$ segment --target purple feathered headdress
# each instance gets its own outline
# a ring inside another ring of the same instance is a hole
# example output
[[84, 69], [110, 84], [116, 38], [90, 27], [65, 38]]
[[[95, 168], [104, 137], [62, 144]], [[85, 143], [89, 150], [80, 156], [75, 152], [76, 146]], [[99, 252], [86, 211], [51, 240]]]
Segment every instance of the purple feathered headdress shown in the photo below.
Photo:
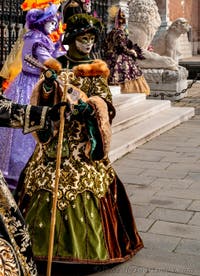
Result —
[[26, 19], [26, 25], [28, 29], [40, 29], [40, 26], [42, 26], [47, 22], [55, 19], [58, 23], [58, 19], [57, 12], [58, 8], [56, 5], [52, 4], [50, 4], [50, 6], [44, 9], [32, 9], [27, 12]]

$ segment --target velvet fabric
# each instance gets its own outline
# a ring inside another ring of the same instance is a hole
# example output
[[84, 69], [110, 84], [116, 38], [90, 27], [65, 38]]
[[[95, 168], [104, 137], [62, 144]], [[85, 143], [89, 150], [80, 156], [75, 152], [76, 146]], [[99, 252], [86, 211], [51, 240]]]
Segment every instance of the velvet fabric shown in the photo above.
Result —
[[[129, 201], [122, 183], [116, 176], [106, 195], [99, 200], [95, 195], [88, 191], [86, 191], [78, 195], [75, 200], [70, 203], [68, 207], [63, 210], [57, 210], [53, 257], [54, 262], [59, 261], [72, 263], [72, 262], [96, 264], [119, 263], [127, 260], [143, 247], [142, 241], [138, 233], [132, 213]], [[33, 195], [32, 198], [26, 198], [21, 207], [28, 212], [24, 213], [31, 237], [32, 237], [33, 250], [36, 260], [47, 260], [49, 239], [52, 199], [50, 192], [42, 190]]]
[[[90, 138], [88, 134], [88, 117], [73, 113], [65, 119], [63, 138], [63, 144], [66, 154], [62, 155], [59, 174], [58, 196], [56, 210], [55, 239], [53, 257], [54, 262], [90, 264], [109, 264], [123, 262], [135, 254], [143, 245], [136, 228], [129, 201], [124, 188], [117, 176], [108, 157], [111, 131], [110, 123], [113, 117], [112, 95], [108, 86], [104, 69], [100, 75], [100, 70], [91, 70], [97, 65], [88, 64], [86, 67], [82, 65], [81, 69], [86, 68], [90, 75], [86, 76], [84, 71], [80, 76], [75, 74], [73, 79], [70, 79], [71, 84], [84, 92], [87, 97], [87, 103], [93, 107], [94, 114], [92, 118], [96, 121], [95, 125], [97, 138], [98, 148], [101, 158], [95, 160], [86, 154], [86, 148]], [[56, 171], [57, 135], [44, 143], [39, 136], [39, 143], [21, 175], [18, 188], [18, 203], [28, 225], [32, 242], [35, 259], [46, 261], [48, 251], [52, 200], [53, 188], [55, 184]], [[55, 96], [60, 93], [59, 83], [55, 83], [53, 92]], [[36, 103], [40, 105], [41, 93], [36, 93], [34, 99]], [[53, 125], [54, 133], [58, 133], [59, 121]], [[44, 85], [40, 82], [41, 90]]]
[[116, 176], [113, 182], [110, 186], [110, 190], [106, 194], [106, 196], [101, 199], [101, 212], [103, 223], [104, 231], [106, 242], [110, 257], [115, 262], [121, 262], [129, 258], [135, 254], [139, 250], [143, 247], [143, 243], [137, 231], [137, 230], [130, 203], [123, 185], [117, 175]]

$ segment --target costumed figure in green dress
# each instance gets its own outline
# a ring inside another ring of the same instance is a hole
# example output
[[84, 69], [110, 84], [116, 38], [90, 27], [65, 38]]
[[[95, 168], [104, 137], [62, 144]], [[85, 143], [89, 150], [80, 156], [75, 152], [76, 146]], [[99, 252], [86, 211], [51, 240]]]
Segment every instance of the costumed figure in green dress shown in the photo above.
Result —
[[[112, 167], [108, 156], [111, 137], [111, 122], [116, 113], [112, 103], [112, 96], [107, 83], [109, 72], [106, 63], [101, 60], [91, 60], [90, 52], [97, 38], [101, 25], [97, 19], [87, 14], [78, 14], [69, 18], [63, 43], [69, 45], [69, 52], [58, 59], [63, 68], [69, 67], [71, 72], [70, 82], [68, 93], [72, 99], [65, 111], [65, 123], [60, 172], [53, 253], [53, 262], [88, 264], [110, 264], [124, 262], [130, 258], [144, 246], [137, 231], [130, 204], [124, 187]], [[53, 136], [45, 135], [45, 132], [36, 132], [38, 143], [35, 151], [21, 175], [19, 185], [20, 193], [18, 197], [18, 202], [29, 228], [34, 256], [38, 260], [47, 260], [52, 206], [52, 190], [55, 184], [56, 159], [58, 139], [58, 122], [55, 122]], [[32, 104], [39, 105], [46, 101], [49, 106], [59, 101], [63, 92], [61, 84], [53, 76], [60, 73], [49, 69], [37, 84], [32, 95]], [[79, 98], [77, 101], [76, 94]]]

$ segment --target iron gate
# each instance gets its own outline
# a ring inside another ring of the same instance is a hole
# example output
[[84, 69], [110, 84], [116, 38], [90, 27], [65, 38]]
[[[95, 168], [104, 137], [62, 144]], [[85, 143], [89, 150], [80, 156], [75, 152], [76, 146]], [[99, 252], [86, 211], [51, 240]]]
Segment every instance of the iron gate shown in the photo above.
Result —
[[23, 12], [20, 7], [21, 1], [17, 0], [0, 0], [0, 70], [5, 60], [11, 49], [13, 44], [16, 40], [20, 31], [20, 29], [23, 29], [24, 20], [24, 16]]

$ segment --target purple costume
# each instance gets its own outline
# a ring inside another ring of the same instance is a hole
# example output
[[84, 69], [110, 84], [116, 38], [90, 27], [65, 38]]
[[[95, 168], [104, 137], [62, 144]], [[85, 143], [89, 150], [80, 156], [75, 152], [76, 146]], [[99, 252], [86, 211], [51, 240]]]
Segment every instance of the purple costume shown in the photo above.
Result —
[[[41, 72], [39, 68], [34, 67], [25, 61], [24, 58], [27, 54], [31, 55], [37, 59], [42, 63], [46, 60], [50, 58], [57, 58], [58, 56], [63, 54], [63, 52], [57, 49], [56, 45], [52, 41], [45, 33], [35, 28], [28, 31], [24, 36], [24, 44], [22, 52], [22, 71], [15, 79], [5, 91], [5, 96], [15, 102], [22, 104], [29, 104], [33, 88], [39, 79]], [[36, 144], [35, 140], [31, 134], [24, 136], [21, 130], [15, 129], [2, 128], [0, 134], [0, 167], [11, 189], [15, 189], [20, 174], [22, 170], [32, 154], [34, 150]]]

